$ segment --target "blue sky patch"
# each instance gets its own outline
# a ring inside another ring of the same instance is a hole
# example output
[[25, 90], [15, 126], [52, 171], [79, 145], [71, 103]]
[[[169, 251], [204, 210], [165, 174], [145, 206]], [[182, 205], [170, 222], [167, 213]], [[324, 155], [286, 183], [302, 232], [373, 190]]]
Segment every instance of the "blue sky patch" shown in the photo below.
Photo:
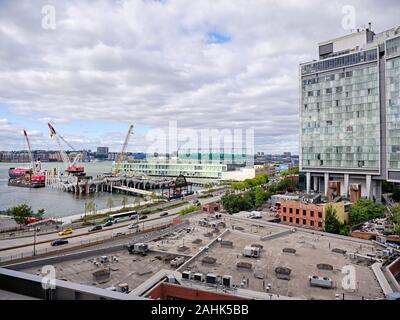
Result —
[[212, 44], [219, 44], [226, 43], [231, 41], [231, 37], [218, 32], [212, 31], [214, 32], [209, 32], [208, 35], [207, 43]]

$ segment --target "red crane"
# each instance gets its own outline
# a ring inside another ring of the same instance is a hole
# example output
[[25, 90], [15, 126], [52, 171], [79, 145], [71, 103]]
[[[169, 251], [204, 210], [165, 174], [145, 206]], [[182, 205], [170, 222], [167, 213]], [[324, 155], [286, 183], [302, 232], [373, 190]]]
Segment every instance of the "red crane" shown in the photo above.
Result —
[[66, 164], [66, 169], [65, 171], [71, 174], [76, 175], [84, 175], [84, 168], [81, 164], [80, 166], [79, 163], [82, 159], [82, 154], [78, 152], [72, 161], [70, 158], [65, 151], [62, 145], [62, 141], [63, 142], [67, 145], [73, 150], [75, 151], [71, 144], [68, 143], [61, 135], [57, 133], [54, 127], [49, 123], [48, 124], [50, 131], [50, 137], [54, 137], [60, 149], [59, 150], [62, 161]]

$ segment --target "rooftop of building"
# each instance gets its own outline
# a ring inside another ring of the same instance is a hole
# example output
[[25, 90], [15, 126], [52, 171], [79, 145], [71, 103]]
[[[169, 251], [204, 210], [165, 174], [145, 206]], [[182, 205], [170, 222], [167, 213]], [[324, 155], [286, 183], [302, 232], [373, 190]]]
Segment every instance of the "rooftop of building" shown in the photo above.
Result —
[[[293, 227], [235, 216], [224, 215], [219, 220], [213, 215], [203, 213], [187, 215], [188, 224], [148, 242], [150, 250], [148, 256], [130, 255], [126, 249], [119, 248], [105, 253], [89, 250], [85, 257], [63, 255], [60, 262], [50, 262], [55, 266], [57, 279], [63, 279], [71, 282], [96, 288], [110, 288], [125, 283], [134, 294], [138, 291], [148, 292], [154, 285], [153, 281], [163, 281], [170, 270], [172, 276], [187, 270], [204, 274], [211, 273], [218, 275], [231, 275], [237, 289], [228, 291], [206, 285], [206, 283], [179, 279], [180, 285], [184, 287], [233, 295], [253, 299], [270, 299], [270, 294], [279, 299], [335, 299], [336, 295], [345, 295], [347, 299], [383, 299], [384, 295], [371, 267], [372, 259], [367, 258], [378, 250], [372, 242], [299, 229], [293, 233]], [[357, 285], [355, 290], [347, 290], [342, 288], [342, 268], [346, 266], [353, 266], [356, 272]], [[327, 289], [309, 286], [308, 277], [314, 275], [330, 277], [335, 282], [335, 288]], [[243, 256], [243, 249], [250, 245], [262, 246], [260, 258], [248, 258]], [[31, 266], [15, 269], [33, 275], [39, 275], [42, 265], [48, 265], [48, 261], [43, 260]], [[290, 280], [279, 279], [275, 271], [277, 267], [291, 268]], [[96, 281], [92, 272], [108, 268], [110, 272], [109, 279]], [[169, 261], [177, 255], [185, 257], [185, 264], [179, 268], [171, 267]], [[113, 263], [95, 266], [102, 255], [117, 258]], [[251, 263], [251, 269], [237, 268], [237, 262]], [[323, 270], [319, 265], [330, 265], [333, 270]], [[209, 225], [200, 225], [200, 221], [208, 217]], [[288, 253], [286, 248], [295, 249], [296, 253]], [[154, 280], [159, 273], [165, 275], [158, 280]], [[241, 285], [244, 279], [249, 279], [248, 285]], [[271, 285], [268, 293], [265, 288], [267, 284]], [[355, 253], [361, 256], [355, 257], [350, 253]], [[209, 263], [203, 261], [206, 256]]]
[[[371, 262], [354, 259], [340, 253], [333, 252], [332, 249], [336, 248], [350, 252], [355, 252], [366, 255], [374, 250], [372, 246], [362, 245], [349, 241], [298, 232], [294, 233], [290, 232], [263, 242], [257, 237], [241, 232], [231, 231], [222, 241], [232, 241], [233, 247], [224, 246], [218, 243], [209, 249], [207, 256], [217, 259], [214, 265], [202, 263], [202, 257], [197, 258], [185, 268], [194, 272], [211, 273], [218, 275], [231, 275], [235, 284], [240, 285], [243, 279], [249, 279], [249, 285], [244, 287], [245, 289], [265, 294], [267, 300], [269, 292], [284, 297], [295, 297], [303, 299], [335, 299], [336, 294], [344, 295], [349, 299], [380, 299], [385, 297], [370, 267]], [[346, 290], [342, 288], [341, 282], [343, 278], [342, 269], [346, 266], [351, 266], [355, 268], [357, 279], [357, 288], [353, 290]], [[333, 279], [337, 288], [327, 289], [309, 286], [308, 277], [313, 275], [325, 276]], [[247, 245], [258, 244], [263, 246], [260, 258], [252, 258], [242, 257], [243, 250]], [[291, 268], [290, 280], [279, 279], [275, 271], [277, 267]], [[251, 270], [237, 268], [237, 262], [251, 263]], [[332, 271], [318, 269], [317, 264], [327, 264], [333, 267]], [[282, 252], [284, 248], [291, 248], [296, 250], [295, 254]], [[268, 294], [264, 288], [266, 284], [272, 284]]]
[[[340, 56], [343, 55], [357, 52], [370, 49], [375, 48], [379, 45], [384, 43], [386, 39], [388, 39], [400, 35], [400, 26], [394, 27], [378, 33], [373, 32], [371, 24], [369, 27], [360, 28], [348, 34], [344, 35], [318, 43], [319, 47], [331, 44], [338, 44], [339, 49], [333, 50], [329, 54], [321, 56], [319, 61], [322, 60]], [[304, 62], [299, 65], [304, 65], [312, 63], [318, 61], [314, 59], [315, 60]]]

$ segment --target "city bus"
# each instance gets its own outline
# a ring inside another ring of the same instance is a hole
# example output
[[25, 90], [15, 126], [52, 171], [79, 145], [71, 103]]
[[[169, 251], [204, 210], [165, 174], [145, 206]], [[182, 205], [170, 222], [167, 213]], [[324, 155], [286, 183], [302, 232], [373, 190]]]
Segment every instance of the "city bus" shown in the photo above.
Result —
[[108, 221], [113, 221], [117, 219], [123, 219], [127, 218], [132, 219], [136, 219], [138, 218], [138, 214], [137, 211], [131, 211], [127, 212], [119, 213], [109, 215]]

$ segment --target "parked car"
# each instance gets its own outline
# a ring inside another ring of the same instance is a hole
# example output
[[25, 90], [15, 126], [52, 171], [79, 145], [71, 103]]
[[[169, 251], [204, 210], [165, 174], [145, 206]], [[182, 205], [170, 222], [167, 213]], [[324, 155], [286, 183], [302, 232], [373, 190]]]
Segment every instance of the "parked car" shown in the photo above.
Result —
[[138, 229], [139, 227], [139, 225], [135, 223], [136, 224], [130, 224], [128, 227], [128, 229]]
[[166, 212], [164, 212], [159, 215], [161, 216], [166, 216], [170, 213]]
[[139, 220], [143, 220], [148, 218], [148, 216], [147, 215], [143, 215], [139, 217]]
[[113, 222], [111, 221], [106, 222], [104, 225], [103, 223], [103, 227], [108, 227], [113, 225]]
[[132, 220], [136, 220], [140, 217], [139, 216], [138, 214], [134, 214], [130, 216], [130, 219]]
[[116, 218], [112, 221], [114, 224], [120, 222], [120, 219]]
[[88, 232], [92, 232], [100, 230], [102, 230], [102, 226], [101, 225], [97, 225], [95, 226], [94, 226], [88, 229]]
[[67, 228], [69, 229], [66, 229], [57, 233], [59, 234], [57, 235], [61, 236], [68, 235], [73, 233], [73, 229], [71, 228]]
[[59, 239], [55, 240], [51, 242], [51, 246], [57, 246], [67, 244], [69, 243], [67, 239]]

